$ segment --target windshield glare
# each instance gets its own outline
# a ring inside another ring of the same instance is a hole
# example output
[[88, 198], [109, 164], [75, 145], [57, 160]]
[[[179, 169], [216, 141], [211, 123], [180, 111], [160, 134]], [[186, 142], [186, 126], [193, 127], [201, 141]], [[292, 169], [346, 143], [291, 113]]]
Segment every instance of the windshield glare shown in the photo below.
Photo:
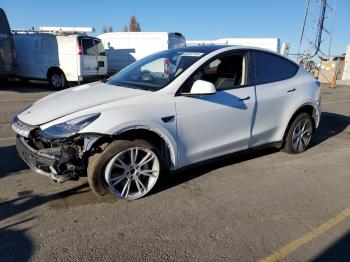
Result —
[[205, 53], [192, 52], [188, 52], [177, 50], [169, 50], [151, 55], [136, 62], [127, 67], [118, 73], [113, 77], [107, 81], [107, 84], [152, 91], [156, 91], [165, 87], [189, 67], [203, 56]]

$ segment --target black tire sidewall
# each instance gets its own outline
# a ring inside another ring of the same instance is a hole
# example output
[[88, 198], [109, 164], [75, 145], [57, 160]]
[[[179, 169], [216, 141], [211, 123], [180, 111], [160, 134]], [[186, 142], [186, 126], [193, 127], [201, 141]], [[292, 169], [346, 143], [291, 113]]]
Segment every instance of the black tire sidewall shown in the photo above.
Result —
[[[59, 90], [64, 89], [66, 85], [66, 81], [64, 73], [60, 71], [56, 70], [50, 73], [49, 74], [48, 79], [50, 87], [55, 88], [53, 89]], [[58, 87], [54, 86], [52, 82], [52, 77], [55, 75], [59, 75], [61, 79], [61, 85]]]
[[[309, 145], [302, 151], [296, 151], [293, 147], [292, 142], [292, 138], [294, 130], [296, 126], [302, 119], [309, 119], [312, 125], [312, 134], [314, 131], [314, 129], [312, 117], [307, 113], [303, 112], [304, 113], [299, 114], [293, 121], [288, 130], [288, 132], [285, 140], [285, 144], [284, 151], [291, 154], [296, 154], [301, 153], [307, 150], [307, 148]], [[312, 136], [311, 134], [311, 138], [312, 140]]]
[[90, 187], [94, 194], [101, 197], [106, 195], [110, 193], [107, 183], [104, 178], [104, 171], [107, 164], [115, 155], [122, 151], [132, 147], [144, 147], [149, 149], [153, 151], [157, 156], [160, 164], [160, 169], [162, 166], [159, 151], [151, 144], [144, 140], [118, 140], [111, 143], [100, 153], [98, 153], [90, 157], [88, 166], [87, 170], [88, 182]]

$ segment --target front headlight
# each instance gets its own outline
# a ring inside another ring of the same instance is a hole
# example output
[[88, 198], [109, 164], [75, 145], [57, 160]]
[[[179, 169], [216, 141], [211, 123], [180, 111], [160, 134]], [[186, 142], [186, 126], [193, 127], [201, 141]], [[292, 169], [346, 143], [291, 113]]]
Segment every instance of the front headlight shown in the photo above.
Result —
[[43, 135], [50, 138], [64, 138], [69, 137], [77, 133], [81, 130], [83, 129], [97, 119], [100, 115], [100, 113], [94, 113], [96, 114], [91, 114], [73, 119], [66, 122], [54, 125], [43, 130], [42, 131]]

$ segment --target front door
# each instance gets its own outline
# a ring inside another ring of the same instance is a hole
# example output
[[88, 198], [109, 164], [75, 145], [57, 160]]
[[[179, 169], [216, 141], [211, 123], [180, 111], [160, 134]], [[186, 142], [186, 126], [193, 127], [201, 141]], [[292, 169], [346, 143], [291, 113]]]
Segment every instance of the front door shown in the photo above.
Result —
[[[246, 62], [247, 58], [245, 54], [231, 53], [215, 58], [204, 65], [193, 74], [184, 84], [175, 98], [177, 114], [177, 128], [179, 147], [179, 165], [183, 166], [225, 154], [247, 149], [251, 135], [251, 130], [255, 104], [255, 97], [254, 86], [249, 86], [247, 74], [249, 69]], [[193, 83], [198, 79], [213, 82], [217, 90], [216, 94], [212, 95], [204, 95], [192, 96], [186, 95], [190, 90]]]

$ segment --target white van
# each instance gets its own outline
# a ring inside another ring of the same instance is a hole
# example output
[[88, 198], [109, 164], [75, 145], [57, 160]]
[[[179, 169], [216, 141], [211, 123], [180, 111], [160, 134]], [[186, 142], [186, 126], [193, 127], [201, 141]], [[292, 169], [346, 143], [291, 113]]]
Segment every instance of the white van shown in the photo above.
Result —
[[13, 76], [15, 70], [16, 58], [14, 48], [13, 40], [10, 29], [10, 25], [9, 24], [5, 13], [3, 9], [0, 8], [0, 81], [3, 77], [4, 79], [9, 76]]
[[106, 51], [108, 66], [108, 74], [116, 73], [133, 62], [153, 53], [165, 50], [177, 48], [186, 46], [186, 41], [184, 36], [180, 33], [158, 32], [112, 32], [110, 33], [105, 33], [98, 36], [101, 39]]
[[13, 36], [18, 65], [17, 69], [16, 76], [23, 79], [47, 79], [52, 87], [59, 89], [66, 87], [69, 82], [75, 82], [90, 81], [105, 77], [107, 73], [107, 60], [104, 48], [100, 39], [88, 36], [84, 32], [90, 29], [78, 28], [49, 28], [39, 28], [39, 31], [33, 31], [13, 30]]

